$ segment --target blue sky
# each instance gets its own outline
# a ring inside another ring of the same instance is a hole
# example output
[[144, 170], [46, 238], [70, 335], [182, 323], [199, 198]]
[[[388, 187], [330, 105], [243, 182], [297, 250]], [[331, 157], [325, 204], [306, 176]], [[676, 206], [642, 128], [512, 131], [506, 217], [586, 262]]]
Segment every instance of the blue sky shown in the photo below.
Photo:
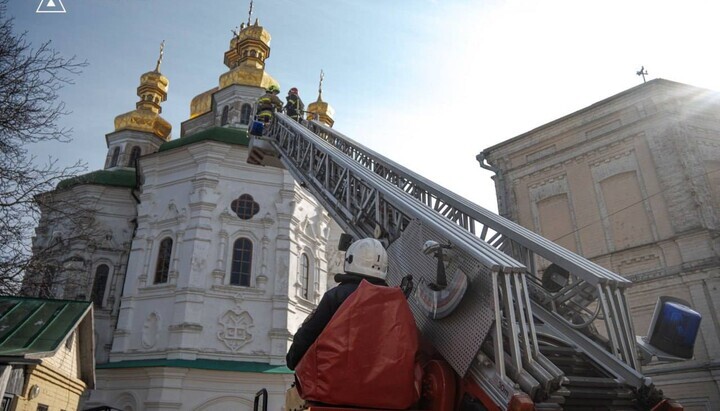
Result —
[[[651, 79], [659, 77], [720, 91], [720, 61], [716, 47], [719, 6], [716, 1], [668, 1], [474, 0], [256, 0], [253, 15], [272, 35], [271, 52], [265, 68], [280, 83], [283, 97], [289, 87], [297, 86], [306, 104], [316, 99], [319, 70], [326, 72], [322, 96], [336, 109], [335, 129], [487, 208], [497, 209], [491, 173], [480, 168], [474, 156], [484, 149], [643, 82], [635, 73], [644, 64]], [[160, 41], [167, 41], [161, 70], [171, 81], [162, 115], [173, 125], [173, 138], [179, 138], [180, 123], [188, 118], [191, 97], [217, 85], [219, 75], [228, 70], [222, 63], [234, 28], [247, 19], [249, 0], [63, 0], [66, 14], [35, 14], [40, 0], [10, 0], [8, 13], [15, 17], [15, 31], [26, 31], [34, 45], [51, 38], [56, 49], [66, 55], [75, 55], [91, 63], [71, 86], [62, 91], [62, 97], [73, 112], [63, 122], [74, 129], [72, 144], [44, 144], [31, 148], [42, 159], [52, 154], [66, 164], [83, 159], [91, 170], [102, 168], [106, 153], [105, 134], [113, 131], [114, 116], [134, 109], [139, 75], [154, 68]]]

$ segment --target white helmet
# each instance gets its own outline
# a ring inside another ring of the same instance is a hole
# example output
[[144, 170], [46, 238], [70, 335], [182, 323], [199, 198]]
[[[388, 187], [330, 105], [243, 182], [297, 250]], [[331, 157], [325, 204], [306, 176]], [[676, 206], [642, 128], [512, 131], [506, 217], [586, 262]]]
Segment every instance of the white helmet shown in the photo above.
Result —
[[385, 280], [387, 275], [388, 261], [388, 257], [386, 251], [378, 240], [371, 238], [365, 238], [352, 243], [347, 250], [344, 266], [344, 272], [358, 274]]

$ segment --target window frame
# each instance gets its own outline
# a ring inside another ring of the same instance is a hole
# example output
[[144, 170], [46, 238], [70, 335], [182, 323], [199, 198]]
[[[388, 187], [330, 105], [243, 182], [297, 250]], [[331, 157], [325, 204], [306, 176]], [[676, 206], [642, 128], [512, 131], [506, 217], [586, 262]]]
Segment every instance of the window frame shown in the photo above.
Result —
[[138, 161], [142, 154], [142, 150], [140, 146], [136, 145], [132, 147], [128, 161], [128, 167], [136, 167]]
[[[107, 291], [107, 283], [110, 277], [110, 265], [104, 262], [102, 262], [95, 267], [95, 273], [93, 277], [93, 283], [91, 293], [91, 300], [97, 308], [103, 308], [105, 300], [105, 295]], [[102, 266], [107, 267], [107, 271], [105, 274], [104, 284], [102, 284], [102, 293], [97, 292], [100, 291], [98, 281], [99, 271]]]
[[118, 165], [120, 152], [120, 147], [116, 146], [113, 150], [109, 166], [110, 168], [115, 167]]
[[220, 125], [223, 126], [227, 125], [229, 120], [229, 111], [230, 107], [229, 105], [225, 105], [222, 110], [221, 115]]
[[[153, 280], [153, 284], [164, 284], [168, 283], [169, 277], [170, 267], [172, 260], [172, 254], [174, 242], [171, 236], [165, 236], [159, 243], [156, 256], [155, 270]], [[165, 246], [167, 245], [169, 240], [169, 246]]]
[[249, 125], [250, 123], [252, 112], [252, 107], [249, 103], [245, 103], [241, 106], [241, 110], [240, 123], [242, 125]]
[[[251, 238], [244, 236], [238, 236], [232, 243], [232, 250], [230, 254], [230, 261], [229, 268], [228, 285], [235, 286], [250, 287], [252, 282], [254, 243]], [[244, 263], [248, 265], [247, 273], [243, 271]], [[246, 247], [238, 247], [238, 242], [243, 242]], [[238, 264], [238, 268], [236, 271], [236, 262]], [[237, 255], [238, 251], [239, 252], [244, 254]], [[246, 262], [245, 256], [249, 257]]]
[[300, 293], [301, 291], [301, 297], [309, 301], [310, 294], [311, 268], [310, 259], [306, 252], [302, 252], [300, 257], [298, 279], [301, 286]]

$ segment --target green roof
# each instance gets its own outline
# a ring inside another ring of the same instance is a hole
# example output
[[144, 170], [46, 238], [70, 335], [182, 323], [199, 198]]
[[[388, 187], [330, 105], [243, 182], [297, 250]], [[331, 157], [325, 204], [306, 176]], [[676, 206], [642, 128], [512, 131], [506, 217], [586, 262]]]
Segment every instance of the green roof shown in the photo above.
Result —
[[209, 129], [201, 131], [197, 133], [167, 142], [162, 144], [159, 149], [160, 152], [168, 150], [206, 140], [215, 141], [231, 144], [247, 146], [249, 145], [249, 138], [246, 130], [242, 129], [221, 127], [214, 127]]
[[0, 301], [0, 356], [14, 356], [30, 358], [40, 357], [54, 353], [90, 310], [91, 302], [78, 301], [40, 299], [34, 298], [1, 296]]
[[117, 169], [115, 170], [99, 170], [86, 174], [70, 178], [62, 181], [57, 184], [57, 189], [66, 189], [76, 185], [89, 184], [93, 184], [132, 188], [136, 186], [136, 174], [134, 169]]
[[187, 368], [208, 370], [241, 372], [250, 373], [283, 374], [292, 374], [293, 372], [285, 366], [276, 366], [265, 363], [204, 359], [191, 360], [175, 359], [151, 359], [149, 360], [132, 360], [99, 364], [95, 367], [98, 369], [111, 369], [134, 368], [157, 367]]

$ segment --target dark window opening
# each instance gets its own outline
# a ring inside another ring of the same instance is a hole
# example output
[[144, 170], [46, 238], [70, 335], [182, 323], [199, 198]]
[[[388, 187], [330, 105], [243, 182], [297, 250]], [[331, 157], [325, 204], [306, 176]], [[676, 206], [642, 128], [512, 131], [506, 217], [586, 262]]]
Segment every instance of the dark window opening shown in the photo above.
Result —
[[301, 296], [306, 299], [308, 299], [309, 291], [310, 273], [309, 258], [304, 252], [301, 256], [300, 276], [301, 292]]
[[246, 103], [242, 105], [241, 112], [241, 116], [240, 123], [243, 125], [248, 125], [250, 122], [251, 113], [252, 109], [250, 104]]
[[135, 167], [137, 166], [137, 162], [141, 154], [141, 148], [138, 146], [134, 146], [131, 151], [130, 158], [129, 156], [128, 166], [131, 167]]
[[236, 213], [238, 217], [244, 220], [247, 220], [251, 218], [259, 212], [259, 205], [250, 194], [242, 194], [238, 199], [234, 200], [231, 204], [231, 209]]
[[112, 159], [111, 157], [110, 167], [114, 167], [117, 166], [118, 161], [120, 152], [120, 148], [119, 147], [115, 147], [114, 151], [113, 149]]
[[171, 258], [172, 248], [172, 239], [166, 238], [161, 241], [159, 249], [155, 275], [154, 283], [166, 283], [168, 279]]
[[103, 264], [97, 267], [94, 280], [92, 292], [91, 299], [96, 307], [102, 308], [105, 291], [108, 278], [109, 274], [109, 268], [107, 264]]
[[250, 286], [250, 282], [252, 265], [252, 256], [253, 244], [248, 238], [240, 238], [234, 242], [232, 258], [230, 282], [231, 285]]
[[221, 126], [223, 126], [227, 124], [228, 122], [229, 110], [229, 106], [225, 106], [222, 111], [221, 120]]

